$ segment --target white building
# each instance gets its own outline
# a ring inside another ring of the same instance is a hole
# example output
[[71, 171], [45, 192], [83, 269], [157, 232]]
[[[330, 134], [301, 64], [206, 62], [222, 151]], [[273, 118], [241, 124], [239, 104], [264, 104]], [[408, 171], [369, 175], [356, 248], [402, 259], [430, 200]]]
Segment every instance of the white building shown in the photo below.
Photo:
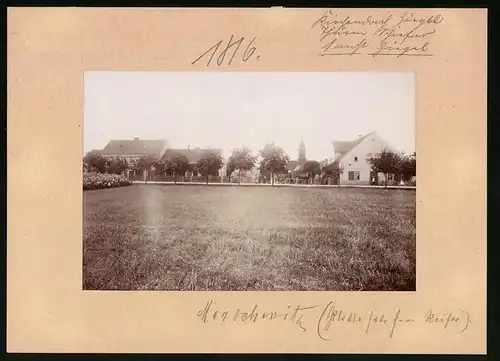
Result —
[[[373, 172], [370, 165], [369, 159], [379, 157], [383, 150], [385, 150], [397, 153], [396, 149], [384, 140], [374, 131], [366, 135], [358, 137], [358, 139], [351, 141], [334, 141], [333, 144], [335, 159], [343, 170], [343, 172], [340, 176], [340, 184], [362, 184], [366, 185], [370, 184], [373, 177], [379, 185], [385, 181], [384, 174]], [[388, 183], [394, 181], [394, 174], [388, 174]]]

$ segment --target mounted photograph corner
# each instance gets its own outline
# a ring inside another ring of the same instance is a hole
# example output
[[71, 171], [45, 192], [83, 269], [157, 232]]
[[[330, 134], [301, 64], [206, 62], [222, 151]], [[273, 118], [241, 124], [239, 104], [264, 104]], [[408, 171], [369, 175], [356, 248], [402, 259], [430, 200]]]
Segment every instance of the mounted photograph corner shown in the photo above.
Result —
[[216, 72], [91, 71], [84, 74], [83, 173], [83, 290], [236, 291], [416, 291], [416, 159], [415, 136], [415, 73], [379, 72]]

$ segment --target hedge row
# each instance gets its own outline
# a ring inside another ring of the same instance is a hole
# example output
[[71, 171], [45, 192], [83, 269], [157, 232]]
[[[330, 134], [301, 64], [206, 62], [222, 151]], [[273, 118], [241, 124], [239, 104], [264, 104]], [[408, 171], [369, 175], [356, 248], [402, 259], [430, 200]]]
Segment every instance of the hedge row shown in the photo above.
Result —
[[117, 187], [128, 186], [134, 183], [122, 175], [111, 174], [95, 173], [83, 173], [83, 190], [91, 190], [109, 188]]

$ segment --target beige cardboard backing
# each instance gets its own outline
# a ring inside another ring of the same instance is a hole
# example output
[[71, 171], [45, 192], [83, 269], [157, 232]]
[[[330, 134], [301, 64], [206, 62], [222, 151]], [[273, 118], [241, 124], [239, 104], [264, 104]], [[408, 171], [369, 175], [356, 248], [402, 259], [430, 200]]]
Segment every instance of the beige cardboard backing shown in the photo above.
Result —
[[[310, 26], [325, 11], [317, 9], [221, 9], [215, 10], [185, 9], [10, 8], [8, 12], [8, 294], [7, 345], [10, 352], [277, 352], [337, 353], [485, 353], [486, 345], [486, 10], [420, 9], [414, 12], [423, 16], [440, 13], [445, 19], [432, 39], [433, 57], [321, 57], [316, 55], [319, 49], [318, 32]], [[83, 73], [87, 70], [287, 71], [416, 71], [416, 124], [418, 164], [417, 217], [417, 291], [405, 293], [311, 292], [82, 292], [82, 213], [81, 166], [83, 114]], [[288, 305], [320, 305], [304, 317], [305, 332], [292, 322], [278, 321], [238, 322], [202, 321], [196, 314], [210, 300], [215, 301], [214, 309], [234, 311], [239, 308], [250, 311], [256, 303], [261, 311], [284, 311]], [[324, 308], [331, 300], [337, 307], [367, 317], [373, 309], [391, 319], [399, 308], [402, 316], [415, 319], [412, 324], [398, 325], [391, 339], [389, 325], [365, 333], [366, 324], [335, 323], [329, 332], [330, 342], [317, 336], [317, 323]], [[192, 61], [216, 41], [229, 39], [231, 34], [248, 38], [257, 37], [256, 45], [260, 58], [218, 66], [190, 65]], [[432, 309], [437, 315], [451, 312], [461, 320], [445, 329], [443, 324], [425, 322], [425, 313]], [[341, 9], [340, 14], [361, 17], [382, 12], [400, 16], [403, 10]], [[468, 329], [460, 333], [466, 315], [470, 315]]]

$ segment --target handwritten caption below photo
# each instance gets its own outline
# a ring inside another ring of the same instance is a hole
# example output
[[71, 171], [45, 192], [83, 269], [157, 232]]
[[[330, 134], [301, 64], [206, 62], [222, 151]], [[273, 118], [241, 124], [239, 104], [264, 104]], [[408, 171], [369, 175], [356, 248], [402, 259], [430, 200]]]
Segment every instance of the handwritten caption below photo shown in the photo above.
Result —
[[265, 322], [279, 322], [296, 327], [299, 332], [315, 332], [317, 337], [324, 341], [334, 341], [334, 331], [350, 326], [358, 328], [364, 334], [385, 332], [389, 338], [394, 338], [400, 328], [418, 324], [424, 324], [444, 332], [461, 333], [466, 332], [472, 322], [469, 313], [463, 310], [451, 311], [436, 311], [429, 309], [418, 315], [407, 315], [402, 309], [396, 309], [390, 312], [384, 312], [373, 310], [364, 313], [354, 312], [338, 306], [332, 301], [325, 305], [289, 305], [281, 310], [265, 310], [257, 304], [248, 309], [231, 309], [219, 308], [214, 301], [210, 300], [201, 308], [197, 312], [198, 319], [205, 324], [213, 322], [224, 323], [234, 323], [255, 324]]

